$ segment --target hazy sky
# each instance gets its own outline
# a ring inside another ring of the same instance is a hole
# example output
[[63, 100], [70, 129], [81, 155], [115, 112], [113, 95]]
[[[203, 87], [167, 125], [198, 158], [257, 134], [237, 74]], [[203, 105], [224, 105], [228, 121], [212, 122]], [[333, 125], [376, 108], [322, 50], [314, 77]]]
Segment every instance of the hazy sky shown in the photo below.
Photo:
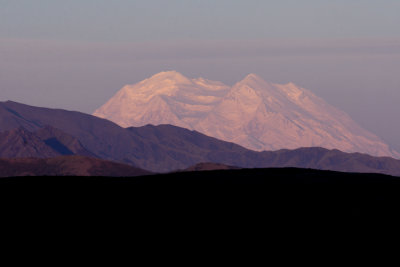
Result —
[[125, 84], [134, 83], [163, 70], [176, 70], [189, 77], [200, 77], [219, 80], [231, 85], [250, 73], [256, 73], [268, 81], [279, 83], [293, 82], [312, 91], [333, 105], [345, 111], [364, 127], [378, 135], [400, 151], [400, 125], [398, 118], [400, 114], [400, 0], [259, 0], [166, 0], [160, 1], [142, 0], [0, 0], [0, 101], [8, 99], [34, 105], [72, 109], [90, 113], [101, 105]]

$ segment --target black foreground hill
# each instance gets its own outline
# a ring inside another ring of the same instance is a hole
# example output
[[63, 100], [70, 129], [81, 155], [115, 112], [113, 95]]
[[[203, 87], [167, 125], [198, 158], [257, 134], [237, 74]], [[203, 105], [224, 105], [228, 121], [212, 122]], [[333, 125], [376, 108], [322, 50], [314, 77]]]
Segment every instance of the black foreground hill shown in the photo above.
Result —
[[82, 210], [84, 214], [111, 212], [113, 213], [134, 215], [135, 220], [150, 218], [150, 223], [156, 227], [169, 222], [171, 218], [180, 218], [179, 223], [187, 224], [188, 220], [213, 225], [220, 220], [224, 221], [223, 228], [236, 223], [239, 228], [244, 226], [240, 222], [245, 222], [252, 227], [256, 224], [261, 224], [263, 228], [274, 222], [280, 224], [285, 223], [291, 227], [297, 226], [299, 222], [312, 219], [311, 223], [319, 224], [321, 218], [339, 219], [348, 224], [348, 219], [358, 217], [382, 220], [388, 217], [395, 217], [398, 213], [400, 178], [381, 174], [353, 173], [346, 173], [308, 169], [290, 168], [270, 168], [266, 169], [230, 169], [206, 171], [188, 171], [132, 177], [82, 177], [77, 176], [53, 177], [13, 177], [0, 179], [0, 190], [3, 196], [12, 193], [12, 199], [30, 198], [30, 202], [24, 202], [24, 207], [31, 204], [49, 207], [58, 211], [65, 207], [74, 207], [74, 212]]
[[45, 158], [66, 155], [79, 155], [93, 157], [123, 163], [154, 172], [167, 172], [180, 169], [184, 169], [202, 162], [210, 162], [246, 168], [293, 167], [351, 172], [382, 173], [400, 176], [400, 160], [385, 157], [375, 157], [358, 153], [346, 153], [336, 150], [329, 150], [322, 148], [303, 148], [292, 150], [286, 150], [257, 152], [246, 149], [238, 145], [206, 136], [197, 132], [169, 125], [135, 127], [123, 128], [110, 121], [79, 112], [30, 106], [10, 101], [0, 103], [0, 158], [15, 158], [28, 157]]

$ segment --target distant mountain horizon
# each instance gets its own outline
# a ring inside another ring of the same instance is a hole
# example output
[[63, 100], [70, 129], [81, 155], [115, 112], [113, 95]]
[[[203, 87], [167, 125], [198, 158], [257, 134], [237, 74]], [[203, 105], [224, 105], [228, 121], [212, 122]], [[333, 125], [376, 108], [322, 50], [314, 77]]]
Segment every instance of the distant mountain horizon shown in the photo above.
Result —
[[221, 140], [235, 143], [255, 151], [267, 151], [283, 149], [294, 149], [304, 147], [323, 147], [329, 149], [336, 149], [351, 153], [356, 152], [365, 153], [375, 156], [387, 156], [400, 159], [400, 153], [392, 149], [377, 136], [361, 127], [345, 113], [327, 103], [308, 90], [291, 83], [283, 85], [268, 83], [255, 74], [249, 74], [242, 80], [231, 87], [217, 81], [212, 81], [202, 78], [190, 79], [175, 71], [167, 71], [158, 73], [147, 79], [132, 85], [126, 85], [102, 106], [95, 111], [93, 115], [113, 121], [123, 127], [168, 124], [194, 130]]

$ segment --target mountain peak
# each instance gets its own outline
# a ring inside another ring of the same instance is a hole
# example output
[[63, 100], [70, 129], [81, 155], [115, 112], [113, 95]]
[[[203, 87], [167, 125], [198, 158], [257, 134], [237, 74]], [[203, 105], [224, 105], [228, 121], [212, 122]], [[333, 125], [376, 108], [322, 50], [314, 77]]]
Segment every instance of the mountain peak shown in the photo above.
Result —
[[258, 76], [258, 75], [254, 73], [251, 73], [247, 75], [244, 79], [262, 79], [262, 78]]
[[146, 79], [151, 81], [158, 82], [165, 80], [169, 80], [172, 81], [176, 83], [191, 83], [190, 79], [189, 79], [180, 73], [172, 70], [173, 71], [166, 71], [160, 72], [152, 76], [148, 79]]
[[245, 78], [241, 80], [238, 84], [256, 84], [262, 86], [268, 85], [270, 84], [256, 74], [252, 73], [249, 73]]
[[189, 79], [175, 71], [168, 71], [158, 73], [150, 78], [121, 90], [104, 105], [97, 110], [94, 115], [109, 119], [125, 127], [146, 125], [150, 123], [155, 125], [167, 123], [185, 127], [225, 141], [233, 142], [254, 150], [276, 150], [284, 148], [291, 149], [302, 147], [319, 146], [331, 149], [335, 148], [347, 152], [358, 152], [367, 153], [378, 156], [393, 156], [388, 146], [376, 136], [357, 125], [347, 114], [331, 106], [307, 90], [292, 83], [284, 84], [268, 83], [254, 73], [250, 73], [242, 80], [231, 87], [226, 86], [220, 83], [203, 79]]
[[253, 73], [250, 73], [244, 78], [240, 81], [235, 84], [232, 88], [233, 89], [235, 89], [243, 87], [246, 87], [253, 88], [251, 89], [257, 91], [269, 89], [271, 88], [271, 84], [264, 80], [259, 76]]

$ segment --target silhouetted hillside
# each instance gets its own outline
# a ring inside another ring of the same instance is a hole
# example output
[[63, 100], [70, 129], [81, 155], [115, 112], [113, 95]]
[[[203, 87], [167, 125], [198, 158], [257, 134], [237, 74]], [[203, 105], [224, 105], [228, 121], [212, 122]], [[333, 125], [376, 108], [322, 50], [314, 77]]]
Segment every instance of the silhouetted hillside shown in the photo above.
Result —
[[[147, 171], [127, 165], [122, 164], [109, 161], [81, 156], [61, 156], [57, 157], [44, 159], [32, 158], [4, 159], [0, 159], [0, 177], [29, 176], [107, 176], [111, 177], [126, 176], [132, 176], [147, 175], [152, 173]], [[40, 181], [41, 178], [37, 177], [32, 181]]]
[[[68, 207], [71, 203], [70, 193], [78, 194], [81, 199], [96, 199], [97, 208], [103, 211], [104, 207], [126, 214], [131, 208], [135, 215], [139, 212], [145, 217], [155, 218], [156, 225], [172, 216], [179, 216], [186, 225], [188, 219], [197, 221], [204, 218], [206, 223], [214, 223], [221, 218], [227, 224], [240, 220], [248, 221], [248, 225], [261, 224], [276, 222], [280, 224], [283, 217], [287, 226], [294, 227], [303, 220], [313, 218], [319, 219], [323, 216], [333, 219], [344, 218], [347, 225], [349, 217], [365, 216], [375, 219], [385, 216], [396, 216], [399, 202], [400, 177], [375, 174], [348, 173], [292, 168], [271, 168], [269, 169], [249, 169], [182, 172], [133, 177], [17, 177], [0, 179], [1, 188], [5, 189], [9, 185], [16, 185], [18, 189], [35, 196], [44, 193], [47, 197], [44, 201], [48, 206], [48, 197], [68, 196], [65, 201]], [[92, 205], [86, 207], [92, 209]]]

